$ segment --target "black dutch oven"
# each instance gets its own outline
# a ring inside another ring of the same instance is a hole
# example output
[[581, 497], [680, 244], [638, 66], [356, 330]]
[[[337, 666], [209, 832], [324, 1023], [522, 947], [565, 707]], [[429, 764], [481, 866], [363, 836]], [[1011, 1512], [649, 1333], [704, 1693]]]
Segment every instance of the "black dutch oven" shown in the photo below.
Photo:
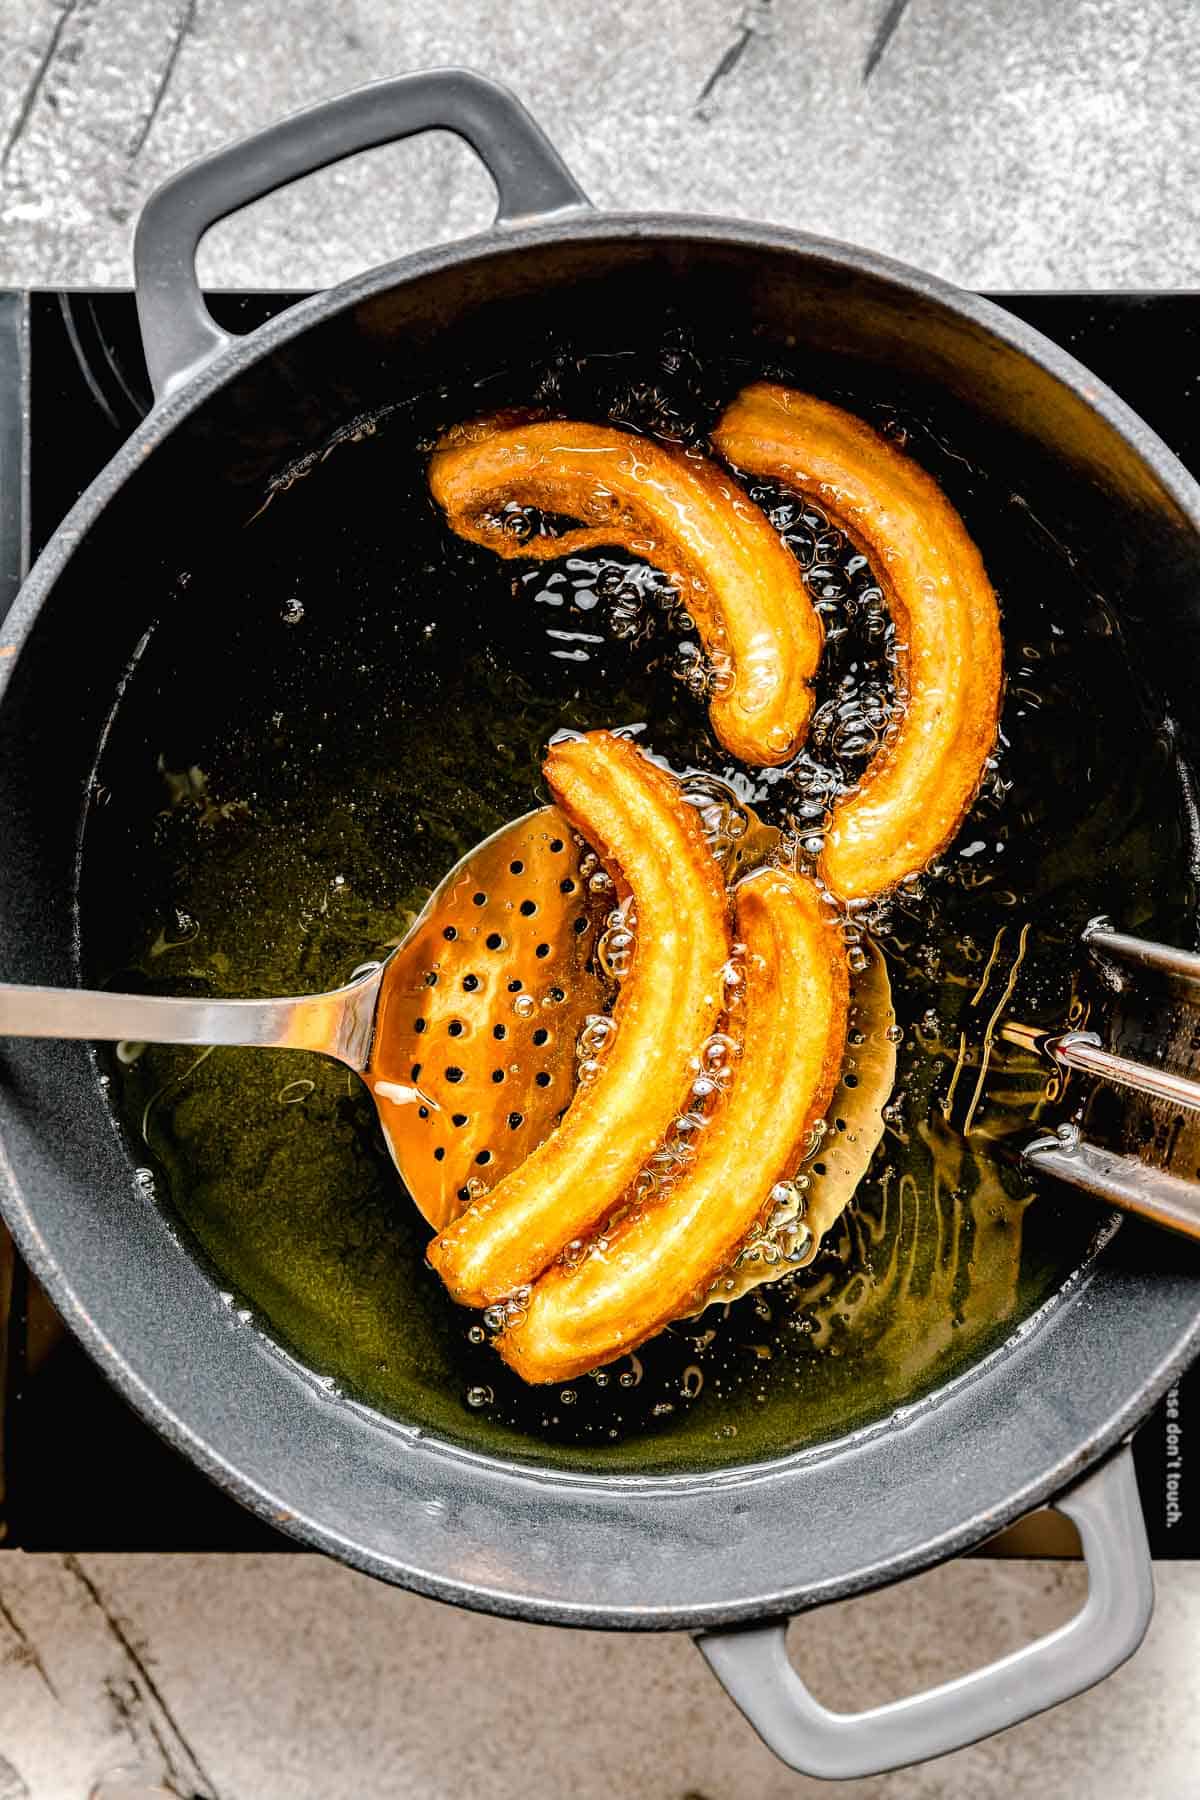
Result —
[[[7, 1225], [64, 1318], [131, 1405], [225, 1489], [297, 1538], [375, 1576], [454, 1603], [548, 1624], [693, 1632], [716, 1674], [772, 1748], [795, 1768], [826, 1777], [867, 1774], [951, 1750], [1082, 1690], [1134, 1651], [1151, 1613], [1151, 1572], [1127, 1438], [1194, 1353], [1200, 1329], [1200, 1263], [1194, 1249], [1127, 1223], [1009, 1342], [915, 1408], [808, 1450], [708, 1473], [605, 1476], [474, 1451], [330, 1394], [236, 1318], [168, 1215], [148, 1202], [93, 1053], [82, 1044], [8, 1042], [0, 1066], [0, 1190]], [[489, 80], [453, 69], [388, 80], [314, 109], [185, 171], [151, 199], [136, 234], [136, 296], [157, 405], [57, 531], [24, 587], [0, 645], [0, 937], [7, 980], [79, 983], [81, 843], [96, 756], [139, 643], [182, 569], [216, 544], [236, 563], [251, 490], [388, 397], [461, 385], [463, 372], [535, 357], [550, 336], [607, 342], [616, 318], [652, 334], [661, 316], [735, 319], [773, 363], [855, 373], [879, 395], [913, 396], [991, 476], [1039, 495], [1039, 515], [1061, 552], [1124, 622], [1143, 686], [1176, 722], [1176, 750], [1187, 757], [1200, 582], [1200, 491], [1154, 433], [1068, 354], [983, 300], [867, 252], [788, 231], [708, 218], [597, 214], [520, 104]], [[786, 1617], [918, 1571], [970, 1548], [1043, 1503], [1055, 1503], [1080, 1526], [1091, 1579], [1085, 1610], [1053, 1637], [938, 1690], [858, 1716], [830, 1715], [811, 1698], [784, 1656]], [[303, 302], [244, 338], [217, 327], [196, 284], [194, 252], [213, 222], [291, 180], [351, 153], [433, 128], [468, 140], [499, 190], [494, 228], [464, 243], [415, 255]]]

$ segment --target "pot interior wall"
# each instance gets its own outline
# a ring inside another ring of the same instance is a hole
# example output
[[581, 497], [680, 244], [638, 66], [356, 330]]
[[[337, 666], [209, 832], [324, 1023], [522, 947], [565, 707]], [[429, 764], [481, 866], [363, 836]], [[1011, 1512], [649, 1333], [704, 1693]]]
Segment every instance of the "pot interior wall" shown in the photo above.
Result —
[[714, 1469], [837, 1438], [934, 1388], [992, 1349], [1085, 1259], [1100, 1217], [1077, 1200], [1026, 1203], [1027, 1181], [928, 1133], [949, 1069], [933, 1054], [1002, 926], [1011, 949], [1031, 923], [1021, 992], [1047, 1025], [1065, 1016], [1079, 927], [1101, 911], [1144, 933], [1190, 943], [1194, 898], [1179, 761], [1188, 762], [1190, 719], [1173, 687], [1192, 652], [1196, 546], [1190, 527], [1138, 457], [1057, 379], [929, 301], [827, 262], [698, 239], [564, 243], [450, 268], [350, 305], [241, 374], [144, 458], [78, 548], [37, 621], [0, 714], [0, 791], [15, 877], [1, 899], [8, 976], [148, 984], [166, 991], [281, 992], [333, 985], [400, 931], [426, 890], [465, 847], [538, 799], [540, 750], [553, 729], [651, 721], [649, 740], [678, 766], [724, 767], [707, 742], [703, 710], [674, 679], [671, 642], [620, 644], [575, 608], [551, 609], [543, 582], [514, 595], [512, 569], [450, 541], [424, 494], [422, 445], [446, 423], [493, 406], [537, 400], [594, 415], [669, 405], [702, 425], [745, 377], [768, 371], [899, 425], [969, 519], [1005, 604], [1009, 684], [1001, 774], [1013, 790], [980, 818], [987, 882], [939, 889], [941, 964], [935, 971], [894, 952], [907, 1106], [850, 1227], [790, 1303], [744, 1301], [714, 1349], [672, 1336], [600, 1387], [523, 1398], [423, 1267], [424, 1229], [394, 1182], [365, 1096], [339, 1069], [299, 1057], [149, 1052], [128, 1066], [60, 1046], [24, 1046], [11, 1059], [12, 1132], [29, 1145], [55, 1105], [62, 1130], [38, 1155], [51, 1230], [133, 1343], [140, 1315], [226, 1293], [231, 1333], [242, 1308], [318, 1375], [396, 1419], [482, 1451], [598, 1471]]

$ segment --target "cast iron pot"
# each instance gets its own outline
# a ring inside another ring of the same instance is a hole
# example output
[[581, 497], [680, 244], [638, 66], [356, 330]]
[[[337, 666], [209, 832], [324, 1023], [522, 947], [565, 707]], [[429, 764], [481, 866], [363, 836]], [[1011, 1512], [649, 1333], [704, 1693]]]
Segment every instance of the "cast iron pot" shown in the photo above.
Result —
[[[20, 1248], [80, 1341], [143, 1416], [228, 1491], [299, 1539], [376, 1576], [455, 1603], [548, 1624], [694, 1632], [717, 1675], [773, 1749], [796, 1769], [824, 1776], [866, 1775], [954, 1749], [1085, 1689], [1135, 1650], [1151, 1614], [1151, 1567], [1126, 1439], [1198, 1347], [1200, 1266], [1195, 1250], [1127, 1223], [1108, 1250], [1006, 1347], [906, 1417], [806, 1453], [709, 1477], [578, 1477], [468, 1453], [331, 1397], [300, 1377], [257, 1333], [237, 1329], [208, 1274], [138, 1187], [87, 1046], [26, 1042], [6, 1044], [0, 1066], [1, 1205]], [[77, 846], [96, 750], [139, 637], [189, 545], [245, 518], [241, 471], [277, 468], [377, 401], [381, 382], [437, 385], [493, 336], [531, 355], [556, 323], [654, 315], [663, 304], [739, 314], [766, 344], [799, 343], [810, 357], [868, 372], [877, 392], [916, 390], [970, 422], [974, 459], [1040, 486], [1056, 537], [1125, 618], [1187, 754], [1200, 586], [1200, 492], [1158, 438], [1108, 390], [1047, 339], [978, 298], [865, 252], [791, 232], [706, 218], [598, 215], [516, 99], [482, 77], [450, 69], [385, 81], [310, 111], [187, 170], [151, 199], [136, 235], [136, 290], [157, 406], [62, 524], [26, 583], [0, 645], [0, 931], [6, 980], [78, 982]], [[786, 1616], [913, 1573], [971, 1547], [1048, 1501], [1079, 1524], [1090, 1572], [1090, 1599], [1072, 1624], [1002, 1662], [915, 1698], [856, 1716], [829, 1714], [812, 1699], [784, 1656]], [[450, 129], [472, 144], [500, 193], [495, 227], [467, 242], [413, 256], [302, 303], [246, 337], [231, 337], [210, 318], [195, 278], [194, 251], [209, 225], [263, 194], [348, 154], [428, 129]]]

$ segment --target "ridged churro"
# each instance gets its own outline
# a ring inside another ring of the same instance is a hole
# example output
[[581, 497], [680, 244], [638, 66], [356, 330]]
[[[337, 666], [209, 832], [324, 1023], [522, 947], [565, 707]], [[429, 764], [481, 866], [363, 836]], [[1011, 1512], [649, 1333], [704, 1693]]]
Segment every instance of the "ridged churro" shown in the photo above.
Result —
[[[820, 659], [824, 635], [794, 559], [730, 473], [711, 460], [612, 427], [576, 422], [537, 421], [519, 424], [501, 418], [481, 420], [448, 435], [433, 453], [429, 470], [430, 490], [456, 533], [507, 558], [544, 560], [617, 544], [660, 569], [675, 583], [710, 658], [723, 665], [710, 701], [710, 719], [717, 738], [733, 754], [751, 765], [782, 764], [801, 746], [813, 707], [809, 685]], [[582, 521], [559, 535], [518, 535], [512, 531], [514, 505]]]
[[927, 864], [954, 836], [973, 800], [995, 740], [1003, 675], [997, 601], [978, 551], [956, 511], [926, 472], [857, 417], [834, 405], [773, 383], [759, 382], [745, 388], [726, 410], [713, 434], [713, 444], [735, 469], [775, 480], [810, 498], [869, 560], [886, 596], [896, 629], [899, 718], [893, 734], [877, 753], [856, 789], [836, 805], [820, 863], [821, 876], [838, 898], [851, 903], [885, 892]]
[[681, 796], [677, 783], [647, 759], [631, 741], [598, 732], [551, 747], [543, 769], [558, 806], [592, 846], [631, 901], [636, 917], [636, 948], [615, 1007], [616, 1033], [594, 1082], [579, 1085], [559, 1125], [525, 1161], [434, 1239], [427, 1255], [456, 1300], [485, 1307], [530, 1283], [563, 1249], [610, 1211], [664, 1137], [691, 1084], [690, 1061], [711, 1032], [723, 1004], [723, 970], [730, 954], [726, 896], [720, 871], [709, 853], [695, 811]]
[[844, 949], [811, 881], [790, 872], [763, 868], [736, 888], [736, 936], [747, 945], [742, 1050], [729, 1096], [700, 1135], [695, 1158], [671, 1190], [620, 1220], [575, 1266], [549, 1268], [534, 1285], [525, 1314], [498, 1339], [501, 1355], [528, 1382], [567, 1381], [636, 1347], [673, 1319], [696, 1310], [781, 1181], [796, 1171], [812, 1131], [829, 1104], [842, 1062], [847, 1029], [848, 975]]

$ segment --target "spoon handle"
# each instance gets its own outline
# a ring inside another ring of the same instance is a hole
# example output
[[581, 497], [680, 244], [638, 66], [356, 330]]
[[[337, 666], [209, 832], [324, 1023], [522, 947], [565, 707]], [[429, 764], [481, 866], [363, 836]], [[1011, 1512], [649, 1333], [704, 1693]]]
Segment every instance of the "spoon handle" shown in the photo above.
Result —
[[210, 999], [132, 995], [103, 991], [0, 984], [0, 1037], [45, 1037], [78, 1040], [125, 1040], [166, 1044], [296, 1048], [322, 1052], [361, 1070], [366, 1061], [378, 987], [377, 971], [358, 981], [326, 994], [274, 999]]

